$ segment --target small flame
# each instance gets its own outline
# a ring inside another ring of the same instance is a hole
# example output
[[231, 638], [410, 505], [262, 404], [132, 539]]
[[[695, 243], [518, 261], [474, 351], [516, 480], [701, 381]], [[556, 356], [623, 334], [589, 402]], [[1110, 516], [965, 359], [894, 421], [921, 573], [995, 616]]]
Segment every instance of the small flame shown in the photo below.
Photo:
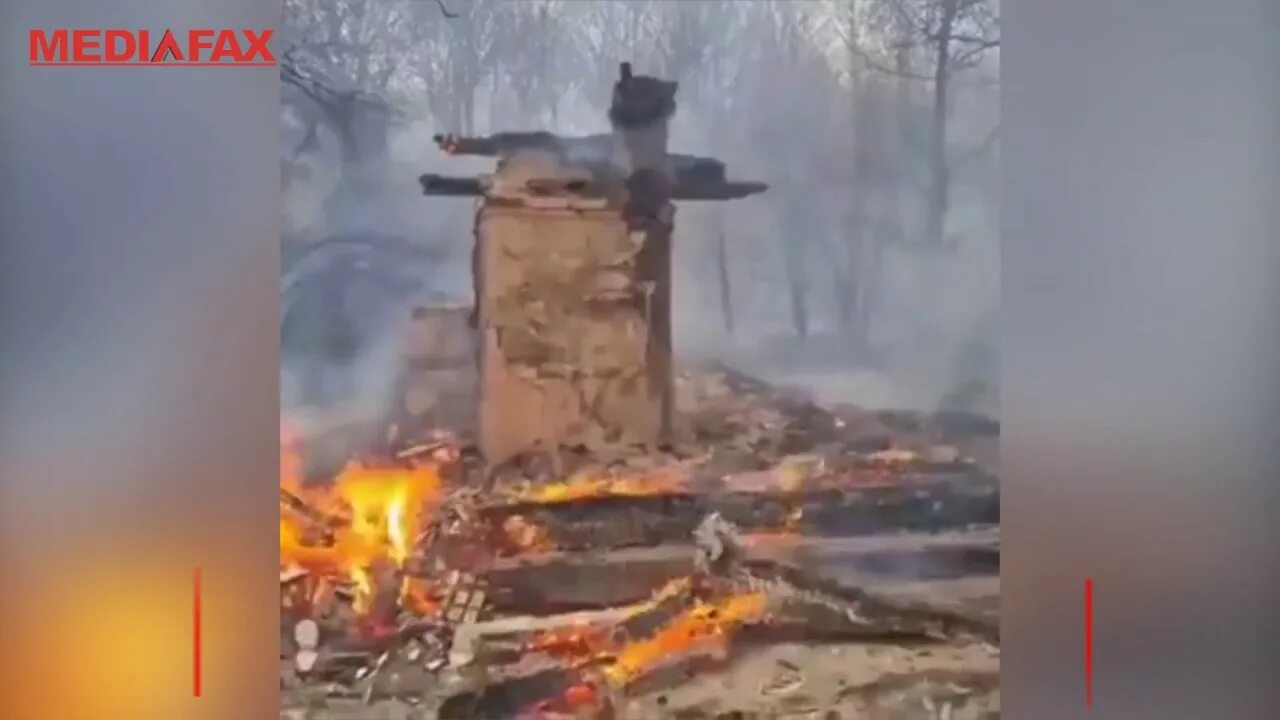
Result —
[[502, 527], [506, 537], [513, 547], [523, 552], [549, 551], [554, 549], [555, 545], [546, 528], [520, 515], [513, 515], [504, 521]]
[[679, 468], [671, 468], [666, 470], [630, 475], [614, 475], [605, 470], [594, 469], [581, 472], [564, 481], [529, 488], [519, 494], [518, 500], [548, 504], [560, 503], [589, 498], [614, 496], [623, 497], [639, 497], [682, 493], [687, 492], [686, 473]]
[[406, 535], [406, 499], [404, 491], [401, 487], [389, 501], [386, 517], [388, 534], [391, 545], [391, 557], [398, 566], [403, 566], [409, 555], [408, 541]]
[[582, 662], [608, 650], [608, 638], [604, 629], [597, 625], [581, 624], [552, 629], [538, 634], [526, 643], [525, 650], [529, 652], [538, 652], [559, 659]]
[[603, 670], [605, 678], [613, 687], [624, 687], [654, 668], [666, 659], [678, 654], [699, 651], [722, 649], [727, 642], [731, 631], [743, 624], [764, 617], [767, 605], [765, 593], [752, 592], [734, 595], [712, 602], [699, 601], [652, 636], [624, 646], [617, 654], [614, 662]]
[[[599, 662], [604, 679], [614, 688], [623, 688], [648, 673], [670, 658], [689, 653], [723, 651], [733, 631], [744, 624], [764, 619], [767, 609], [767, 596], [762, 592], [743, 592], [711, 600], [694, 600], [692, 606], [665, 624], [654, 635], [619, 645], [606, 624], [579, 624], [556, 628], [539, 633], [525, 644], [526, 651], [544, 653], [571, 667], [578, 667]], [[675, 596], [687, 596], [691, 586], [690, 578], [679, 578], [667, 584], [648, 601], [633, 605], [627, 615], [633, 617], [652, 610]]]

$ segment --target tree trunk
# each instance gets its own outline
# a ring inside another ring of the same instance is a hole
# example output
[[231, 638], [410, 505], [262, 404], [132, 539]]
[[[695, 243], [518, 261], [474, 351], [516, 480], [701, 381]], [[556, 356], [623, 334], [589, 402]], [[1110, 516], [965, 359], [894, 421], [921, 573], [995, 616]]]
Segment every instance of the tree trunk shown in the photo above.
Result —
[[320, 148], [319, 135], [319, 118], [311, 115], [306, 122], [306, 130], [304, 136], [292, 152], [292, 160], [299, 161], [306, 155], [314, 152]]
[[882, 240], [864, 231], [864, 239], [859, 247], [864, 254], [859, 264], [859, 280], [857, 284], [857, 298], [854, 325], [857, 329], [858, 349], [864, 360], [870, 360], [872, 355], [871, 328], [871, 321], [879, 284], [884, 244]]
[[792, 319], [792, 324], [797, 336], [802, 339], [807, 338], [809, 334], [809, 317], [807, 305], [806, 281], [803, 260], [804, 212], [798, 206], [798, 201], [793, 198], [787, 211], [786, 231], [782, 241], [782, 247]]
[[846, 264], [839, 271], [839, 282], [836, 287], [840, 295], [838, 302], [838, 308], [841, 331], [852, 347], [860, 353], [865, 347], [866, 343], [863, 306], [866, 300], [863, 288], [866, 273], [865, 267], [865, 229], [860, 222], [851, 220], [847, 233]]
[[945, 222], [949, 201], [949, 172], [946, 151], [948, 104], [948, 88], [950, 73], [950, 43], [959, 0], [943, 0], [943, 10], [936, 41], [936, 60], [934, 70], [934, 89], [932, 135], [930, 145], [932, 170], [928, 222], [928, 238], [939, 246], [946, 245]]
[[735, 331], [735, 321], [732, 302], [732, 296], [728, 263], [727, 245], [724, 228], [724, 220], [722, 212], [719, 216], [720, 225], [716, 247], [721, 310], [725, 329], [727, 334], [732, 337]]
[[327, 226], [332, 227], [341, 225], [346, 215], [356, 183], [361, 157], [361, 153], [356, 124], [356, 98], [346, 97], [335, 102], [329, 113], [330, 121], [338, 140], [340, 164], [338, 180], [324, 200], [323, 209]]
[[469, 82], [469, 73], [463, 63], [467, 61], [464, 57], [450, 58], [449, 87], [450, 132], [462, 135], [469, 135], [473, 134], [468, 125], [468, 106], [470, 102], [469, 97], [474, 97], [474, 88]]
[[855, 279], [857, 272], [852, 261], [841, 264], [834, 263], [830, 266], [833, 271], [833, 283], [836, 299], [837, 318], [841, 332], [847, 336], [853, 336], [853, 319], [855, 315], [856, 293], [856, 283]]
[[344, 176], [353, 171], [360, 161], [360, 152], [357, 128], [356, 107], [356, 99], [348, 97], [344, 99], [335, 109], [333, 116], [334, 125], [340, 144], [340, 155], [342, 166], [342, 171]]
[[382, 107], [368, 107], [362, 118], [363, 122], [359, 127], [358, 143], [361, 147], [361, 163], [367, 163], [371, 161], [380, 166], [388, 159], [391, 119], [389, 113]]
[[793, 250], [787, 253], [787, 268], [790, 302], [791, 306], [793, 327], [798, 338], [803, 339], [807, 338], [809, 334], [809, 325], [803, 274]]
[[466, 135], [472, 135], [475, 131], [475, 88], [465, 89], [461, 102], [461, 132]]

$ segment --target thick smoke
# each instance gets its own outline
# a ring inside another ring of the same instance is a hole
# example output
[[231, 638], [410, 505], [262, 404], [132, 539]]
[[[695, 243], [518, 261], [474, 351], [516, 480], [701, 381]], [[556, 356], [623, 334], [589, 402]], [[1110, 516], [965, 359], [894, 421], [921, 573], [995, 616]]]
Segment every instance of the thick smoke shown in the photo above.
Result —
[[[674, 152], [715, 156], [727, 162], [731, 177], [769, 182], [765, 195], [728, 203], [684, 203], [678, 208], [675, 286], [677, 352], [683, 357], [723, 359], [771, 379], [809, 386], [821, 396], [870, 406], [933, 409], [941, 404], [997, 412], [999, 273], [997, 171], [998, 92], [994, 57], [951, 80], [948, 150], [953, 159], [944, 247], [924, 247], [917, 238], [925, 224], [926, 161], [920, 145], [927, 144], [932, 84], [871, 68], [830, 28], [846, 21], [834, 3], [626, 2], [601, 4], [547, 3], [548, 14], [529, 13], [520, 3], [476, 3], [458, 19], [421, 16], [412, 56], [375, 95], [395, 110], [384, 126], [374, 122], [370, 151], [352, 161], [339, 134], [301, 93], [286, 94], [284, 134], [286, 254], [325, 238], [374, 236], [401, 239], [433, 250], [431, 260], [409, 263], [373, 252], [368, 262], [390, 266], [418, 284], [410, 293], [348, 293], [342, 304], [358, 329], [356, 347], [324, 362], [338, 396], [371, 409], [387, 398], [395, 377], [397, 330], [414, 304], [471, 302], [472, 199], [423, 198], [415, 178], [424, 173], [467, 175], [491, 171], [492, 159], [445, 157], [430, 139], [438, 133], [545, 129], [569, 136], [607, 131], [607, 92], [619, 60], [631, 60], [639, 71], [680, 81], [670, 146]], [[861, 191], [877, 225], [866, 231], [880, 243], [873, 270], [864, 272], [867, 320], [857, 339], [841, 321], [841, 282], [850, 275], [851, 167], [882, 157], [900, 173]], [[283, 353], [286, 408], [307, 402], [300, 377], [310, 358], [286, 339]], [[862, 55], [872, 56], [877, 35], [874, 17], [855, 22]], [[877, 119], [877, 132], [856, 136], [879, 153], [856, 151], [854, 125]], [[339, 63], [327, 70], [335, 85], [358, 76]], [[728, 276], [732, 332], [722, 305], [721, 276]], [[368, 36], [391, 43], [399, 30], [373, 26]], [[543, 24], [539, 35], [511, 31], [530, 19]], [[331, 273], [329, 283], [355, 284], [354, 271]], [[312, 145], [305, 151], [309, 118], [321, 117]], [[445, 56], [456, 70], [467, 77], [442, 74]], [[783, 40], [803, 45], [787, 56]]]

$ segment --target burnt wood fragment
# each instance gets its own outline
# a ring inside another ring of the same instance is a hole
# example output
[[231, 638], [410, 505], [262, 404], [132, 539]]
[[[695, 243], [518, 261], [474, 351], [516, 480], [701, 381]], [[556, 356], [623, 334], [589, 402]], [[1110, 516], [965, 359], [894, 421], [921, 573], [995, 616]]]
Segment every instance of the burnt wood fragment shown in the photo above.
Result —
[[550, 668], [532, 674], [508, 679], [489, 684], [477, 690], [458, 693], [446, 699], [439, 709], [437, 717], [441, 720], [508, 720], [532, 709], [540, 703], [555, 698], [563, 697], [570, 688], [581, 684], [586, 678], [583, 671], [569, 668]]
[[508, 518], [516, 516], [543, 529], [552, 547], [562, 550], [612, 549], [687, 542], [701, 519], [714, 510], [746, 532], [761, 532], [787, 530], [809, 536], [847, 537], [900, 532], [937, 532], [1000, 523], [998, 482], [991, 476], [960, 474], [941, 479], [861, 488], [818, 488], [796, 492], [737, 492], [706, 494], [666, 494], [634, 497], [598, 496], [557, 503], [523, 502], [482, 507], [479, 513], [490, 529], [494, 545], [501, 555], [518, 555], [526, 549], [515, 545], [501, 530]]
[[444, 196], [478, 196], [484, 194], [484, 186], [479, 178], [471, 177], [444, 176], [433, 174], [424, 174], [419, 177], [419, 182], [425, 195]]

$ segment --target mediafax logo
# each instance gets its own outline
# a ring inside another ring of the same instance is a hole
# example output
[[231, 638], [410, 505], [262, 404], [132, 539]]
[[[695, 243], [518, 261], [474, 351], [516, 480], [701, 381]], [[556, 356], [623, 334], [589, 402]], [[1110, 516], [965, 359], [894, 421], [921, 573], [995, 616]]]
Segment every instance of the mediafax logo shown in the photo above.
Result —
[[147, 30], [107, 29], [63, 29], [33, 29], [29, 31], [29, 59], [32, 66], [119, 66], [138, 67], [183, 66], [225, 67], [274, 66], [277, 61], [267, 45], [275, 30], [231, 29], [192, 29], [181, 31], [169, 29], [156, 33]]

